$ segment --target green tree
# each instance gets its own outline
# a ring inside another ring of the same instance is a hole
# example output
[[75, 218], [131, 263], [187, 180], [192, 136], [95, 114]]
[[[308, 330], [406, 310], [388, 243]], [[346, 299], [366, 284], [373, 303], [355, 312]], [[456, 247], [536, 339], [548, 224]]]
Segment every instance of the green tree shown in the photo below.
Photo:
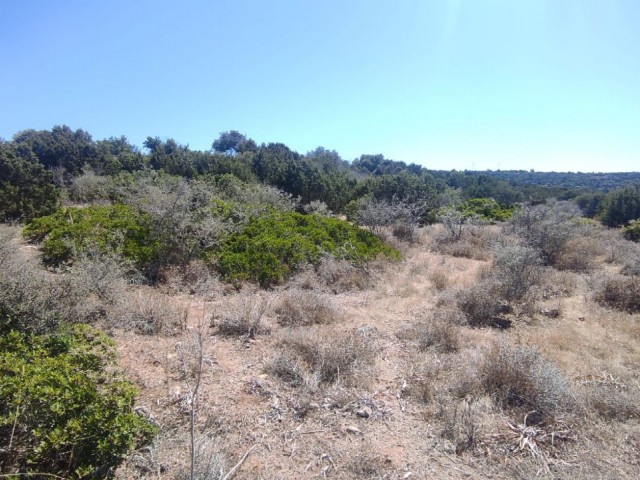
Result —
[[59, 192], [54, 184], [52, 175], [39, 162], [26, 160], [18, 155], [14, 146], [10, 143], [0, 142], [0, 221], [17, 220], [30, 220], [35, 217], [48, 214], [54, 211], [57, 205]]
[[145, 159], [141, 152], [133, 145], [129, 143], [128, 139], [124, 136], [112, 137], [97, 142], [97, 148], [98, 152], [95, 162], [91, 165], [98, 174], [114, 175], [122, 171], [130, 172], [143, 169], [145, 165]]
[[143, 145], [150, 151], [149, 162], [152, 168], [163, 171], [172, 175], [177, 175], [192, 179], [197, 173], [193, 161], [192, 153], [187, 146], [179, 145], [175, 140], [170, 138], [164, 142], [158, 137], [147, 137]]
[[237, 154], [249, 152], [254, 152], [257, 150], [257, 146], [256, 142], [235, 130], [222, 132], [217, 140], [212, 143], [212, 149], [216, 152], [234, 155]]
[[[97, 147], [90, 134], [80, 129], [74, 131], [66, 125], [58, 125], [49, 130], [26, 130], [18, 133], [13, 137], [19, 154], [25, 158], [34, 155], [42, 165], [49, 169], [62, 169], [67, 175], [74, 176], [80, 174], [85, 164], [94, 164], [98, 155]], [[68, 176], [65, 180], [69, 180]]]
[[640, 217], [640, 183], [615, 190], [609, 193], [604, 201], [602, 217], [603, 223], [610, 227], [618, 227], [626, 225], [629, 221], [639, 219]]

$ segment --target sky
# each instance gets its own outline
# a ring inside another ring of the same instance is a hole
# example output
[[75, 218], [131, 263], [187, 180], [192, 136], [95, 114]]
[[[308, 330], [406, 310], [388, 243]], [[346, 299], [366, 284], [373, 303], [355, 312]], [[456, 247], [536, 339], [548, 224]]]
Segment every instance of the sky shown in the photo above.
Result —
[[61, 123], [88, 131], [96, 139], [124, 135], [140, 147], [147, 136], [171, 138], [194, 149], [207, 150], [222, 131], [237, 130], [259, 142], [282, 142], [302, 154], [318, 146], [337, 151], [347, 161], [364, 154], [377, 154], [434, 169], [534, 169], [538, 171], [640, 171], [640, 0], [202, 0], [198, 1], [126, 0], [85, 1], [1, 0], [0, 13], [0, 138], [9, 139], [24, 128], [48, 129]]

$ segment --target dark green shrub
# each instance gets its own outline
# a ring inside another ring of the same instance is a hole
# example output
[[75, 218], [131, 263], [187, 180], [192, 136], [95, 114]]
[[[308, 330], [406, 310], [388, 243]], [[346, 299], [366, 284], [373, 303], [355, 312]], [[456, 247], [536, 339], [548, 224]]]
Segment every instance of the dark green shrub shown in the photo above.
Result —
[[74, 251], [83, 251], [89, 246], [95, 246], [104, 251], [119, 251], [123, 257], [132, 261], [140, 268], [145, 268], [158, 254], [158, 243], [150, 241], [150, 230], [148, 217], [125, 205], [114, 205], [110, 206], [92, 206], [84, 208], [63, 208], [51, 215], [34, 219], [24, 230], [25, 237], [32, 241], [43, 241], [43, 261], [49, 265], [56, 266], [73, 260]]
[[381, 255], [394, 259], [399, 259], [401, 254], [396, 250], [383, 244], [379, 238], [369, 232], [337, 219], [289, 212], [290, 213], [275, 213], [262, 217], [252, 219], [242, 233], [233, 235], [226, 240], [217, 256], [217, 268], [227, 280], [253, 280], [264, 286], [280, 283], [306, 264], [318, 265], [324, 253], [357, 264], [372, 260]]
[[30, 474], [35, 477], [46, 474], [72, 478], [106, 478], [129, 451], [152, 438], [157, 429], [132, 411], [136, 391], [133, 385], [114, 373], [112, 366], [115, 360], [113, 345], [104, 335], [85, 325], [77, 325], [66, 332], [44, 336], [27, 335], [13, 331], [0, 336], [0, 443], [4, 447], [0, 456], [0, 472]]

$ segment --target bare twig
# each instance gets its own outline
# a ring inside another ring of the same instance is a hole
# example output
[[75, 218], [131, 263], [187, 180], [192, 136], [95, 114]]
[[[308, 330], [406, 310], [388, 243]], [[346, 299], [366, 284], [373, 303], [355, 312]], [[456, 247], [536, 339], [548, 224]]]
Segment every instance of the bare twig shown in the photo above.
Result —
[[240, 460], [222, 479], [223, 480], [230, 480], [235, 475], [237, 471], [246, 460], [253, 449], [254, 450], [258, 445], [259, 444], [255, 444], [246, 452]]

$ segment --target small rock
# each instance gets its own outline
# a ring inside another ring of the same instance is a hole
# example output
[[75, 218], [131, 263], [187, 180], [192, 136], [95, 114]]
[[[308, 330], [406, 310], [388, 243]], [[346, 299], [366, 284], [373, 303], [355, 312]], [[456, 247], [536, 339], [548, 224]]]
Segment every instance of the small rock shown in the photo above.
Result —
[[347, 426], [346, 429], [347, 432], [353, 434], [362, 434], [361, 430], [354, 426]]
[[369, 408], [365, 408], [358, 410], [356, 413], [357, 416], [361, 418], [369, 418], [371, 414], [371, 412]]

